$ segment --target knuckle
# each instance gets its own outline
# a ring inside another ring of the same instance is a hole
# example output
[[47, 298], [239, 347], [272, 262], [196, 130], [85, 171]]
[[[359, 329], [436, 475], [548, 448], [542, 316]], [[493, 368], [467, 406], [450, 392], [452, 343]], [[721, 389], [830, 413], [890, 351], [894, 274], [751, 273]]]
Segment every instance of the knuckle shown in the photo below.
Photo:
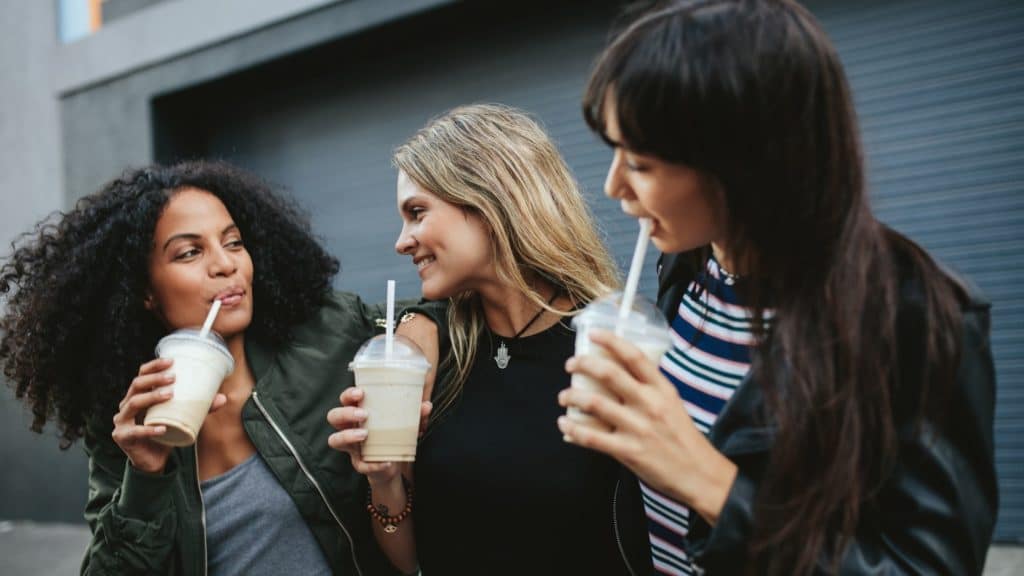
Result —
[[593, 394], [582, 394], [578, 401], [578, 405], [580, 409], [588, 413], [600, 408], [599, 406], [600, 398]]
[[631, 364], [638, 365], [643, 363], [647, 359], [644, 355], [639, 349], [634, 346], [630, 346], [625, 349], [624, 354], [624, 359]]
[[575, 443], [583, 447], [591, 448], [593, 444], [593, 438], [589, 431], [579, 426], [572, 434]]

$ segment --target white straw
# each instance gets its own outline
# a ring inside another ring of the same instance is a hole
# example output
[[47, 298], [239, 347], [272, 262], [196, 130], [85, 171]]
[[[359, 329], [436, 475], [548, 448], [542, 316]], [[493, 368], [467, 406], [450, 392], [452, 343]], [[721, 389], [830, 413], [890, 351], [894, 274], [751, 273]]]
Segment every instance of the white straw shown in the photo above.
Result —
[[200, 338], [205, 338], [211, 329], [213, 324], [222, 304], [221, 300], [218, 299], [214, 301], [201, 329], [199, 335]]
[[640, 278], [644, 259], [646, 254], [646, 250], [652, 226], [651, 220], [646, 218], [640, 218], [640, 229], [621, 303], [620, 304], [616, 333], [621, 335], [625, 328], [625, 322], [632, 309]]
[[394, 328], [395, 289], [395, 280], [387, 280], [386, 315], [386, 358], [391, 359], [393, 352]]

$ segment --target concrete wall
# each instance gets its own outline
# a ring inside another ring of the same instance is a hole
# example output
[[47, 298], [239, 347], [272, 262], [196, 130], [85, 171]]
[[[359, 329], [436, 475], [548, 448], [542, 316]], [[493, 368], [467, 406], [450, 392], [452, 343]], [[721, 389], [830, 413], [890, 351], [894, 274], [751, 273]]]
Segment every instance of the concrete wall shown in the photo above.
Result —
[[[55, 2], [47, 1], [5, 2], [0, 10], [0, 123], [0, 222], [0, 256], [9, 254], [11, 241], [41, 218], [63, 206], [63, 175], [58, 101], [52, 85], [53, 62], [57, 51]], [[54, 433], [39, 436], [28, 431], [30, 417], [5, 384], [0, 395], [0, 462], [5, 463], [5, 472], [0, 475], [0, 519], [31, 517], [38, 520], [80, 519], [86, 488], [81, 481], [86, 462], [79, 450], [60, 453]]]
[[[219, 10], [202, 10], [210, 5], [198, 0], [178, 0], [127, 16], [81, 42], [80, 50], [62, 52], [56, 67], [58, 88], [61, 92], [67, 199], [75, 199], [95, 189], [125, 167], [151, 162], [154, 158], [151, 114], [151, 101], [162, 94], [176, 91], [266, 62], [339, 37], [360, 32], [389, 21], [446, 4], [451, 0], [373, 0], [338, 2], [302, 0], [304, 11], [273, 9], [283, 3], [259, 0], [242, 3], [231, 0], [218, 1]], [[167, 29], [189, 31], [189, 26], [202, 21], [201, 31], [187, 32], [195, 46], [190, 50], [176, 35], [167, 35], [166, 45], [153, 47], [143, 31]], [[234, 16], [222, 5], [235, 4]]]

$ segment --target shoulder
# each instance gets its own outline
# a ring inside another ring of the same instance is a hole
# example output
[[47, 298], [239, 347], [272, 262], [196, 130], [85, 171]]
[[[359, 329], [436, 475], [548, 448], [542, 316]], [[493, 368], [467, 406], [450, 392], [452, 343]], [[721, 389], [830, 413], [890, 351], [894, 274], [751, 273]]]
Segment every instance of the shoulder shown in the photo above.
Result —
[[325, 297], [322, 303], [310, 317], [293, 329], [288, 340], [277, 346], [270, 346], [260, 341], [247, 342], [247, 355], [257, 374], [262, 374], [275, 359], [279, 363], [288, 360], [317, 364], [324, 360], [349, 362], [345, 359], [353, 353], [356, 348], [379, 331], [376, 320], [384, 315], [379, 306], [365, 304], [358, 295], [344, 292], [333, 292]]
[[658, 288], [657, 299], [658, 305], [668, 317], [678, 304], [683, 292], [690, 283], [707, 260], [708, 248], [698, 248], [693, 250], [681, 253], [662, 253], [659, 257], [657, 263]]
[[441, 335], [446, 333], [448, 302], [444, 301], [422, 301], [403, 310], [399, 317], [400, 321], [396, 329], [396, 333], [408, 338], [418, 345], [428, 357], [436, 366]]
[[435, 301], [427, 300], [422, 300], [417, 303], [405, 307], [402, 311], [402, 315], [409, 314], [424, 317], [419, 320], [421, 321], [425, 320], [438, 326], [442, 326], [446, 324], [449, 310], [449, 299]]
[[380, 305], [367, 305], [357, 294], [346, 292], [332, 292], [325, 297], [323, 302], [311, 318], [295, 328], [296, 338], [302, 340], [309, 337], [337, 335], [354, 336], [363, 341], [373, 335], [378, 324], [377, 319], [384, 319], [384, 311]]
[[901, 329], [905, 332], [909, 324], [913, 330], [924, 330], [934, 310], [930, 309], [934, 302], [948, 301], [953, 322], [958, 321], [966, 330], [981, 330], [987, 334], [991, 304], [975, 284], [934, 258], [920, 247], [912, 244], [895, 247], [894, 252], [894, 263], [898, 287], [896, 304], [901, 321]]

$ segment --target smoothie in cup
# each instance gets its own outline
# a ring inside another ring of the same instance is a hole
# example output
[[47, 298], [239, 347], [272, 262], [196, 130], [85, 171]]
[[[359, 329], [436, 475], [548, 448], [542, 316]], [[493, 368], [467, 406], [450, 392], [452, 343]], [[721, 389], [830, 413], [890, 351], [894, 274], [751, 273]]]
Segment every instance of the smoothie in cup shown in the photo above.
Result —
[[171, 384], [174, 394], [170, 399], [150, 407], [147, 411], [144, 422], [147, 426], [165, 425], [167, 432], [153, 440], [171, 446], [187, 446], [195, 443], [200, 429], [223, 380], [233, 371], [234, 361], [223, 340], [215, 333], [209, 330], [204, 336], [198, 329], [184, 329], [176, 331], [161, 339], [156, 348], [157, 355], [162, 358], [170, 358], [174, 361], [169, 371], [175, 375], [175, 382]]
[[354, 372], [355, 384], [364, 390], [362, 406], [368, 414], [364, 427], [367, 431], [367, 436], [362, 446], [362, 459], [369, 462], [414, 461], [418, 439], [419, 423], [424, 381], [430, 365], [417, 345], [405, 337], [394, 335], [393, 346], [389, 357], [386, 348], [386, 335], [379, 335], [365, 342], [348, 367]]
[[[590, 330], [597, 328], [615, 332], [642, 350], [649, 359], [657, 364], [671, 345], [671, 332], [663, 314], [648, 299], [638, 296], [634, 298], [627, 317], [621, 318], [622, 293], [617, 292], [593, 301], [573, 319], [572, 324], [576, 330], [575, 355], [607, 355], [604, 349], [592, 343], [589, 336]], [[571, 387], [582, 389], [614, 399], [614, 395], [602, 385], [583, 374], [575, 373], [571, 379]], [[606, 425], [575, 407], [568, 407], [567, 414], [571, 420], [605, 430], [609, 429]]]

